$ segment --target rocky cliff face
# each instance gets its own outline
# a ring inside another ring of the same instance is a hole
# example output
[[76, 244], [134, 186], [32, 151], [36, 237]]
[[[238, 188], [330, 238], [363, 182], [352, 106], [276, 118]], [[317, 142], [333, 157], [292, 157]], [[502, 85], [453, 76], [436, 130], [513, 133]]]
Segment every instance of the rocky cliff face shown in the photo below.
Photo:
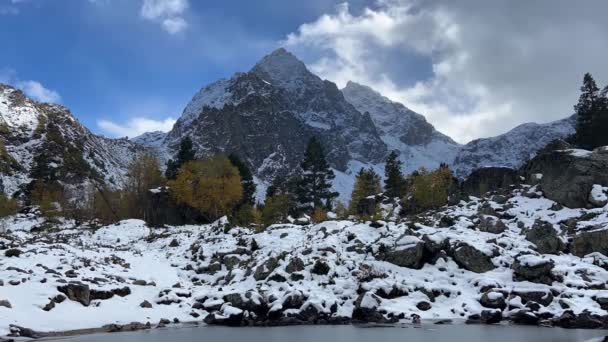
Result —
[[408, 173], [423, 167], [430, 169], [437, 168], [441, 162], [450, 163], [460, 149], [460, 145], [447, 136], [439, 132], [421, 115], [409, 109], [402, 104], [392, 101], [370, 88], [353, 82], [348, 82], [347, 86], [342, 90], [346, 100], [353, 104], [361, 113], [369, 113], [379, 134], [389, 150], [399, 151], [400, 159], [404, 165], [404, 171]]
[[381, 162], [386, 154], [386, 147], [380, 138], [369, 115], [363, 115], [347, 102], [335, 84], [325, 81], [308, 71], [304, 64], [284, 49], [279, 49], [264, 58], [247, 73], [238, 73], [228, 80], [220, 80], [202, 89], [186, 107], [183, 114], [165, 140], [169, 150], [173, 150], [184, 136], [190, 136], [201, 156], [216, 153], [237, 153], [250, 164], [260, 178], [270, 180], [274, 175], [288, 173], [297, 168], [309, 137], [317, 136], [326, 147], [328, 158], [332, 166], [338, 170], [346, 170], [349, 160], [376, 163]]
[[29, 174], [35, 163], [36, 156], [46, 155], [48, 167], [54, 168], [60, 182], [69, 187], [76, 188], [88, 183], [93, 179], [115, 188], [121, 186], [126, 172], [126, 167], [137, 151], [142, 151], [142, 147], [125, 139], [109, 139], [95, 135], [77, 121], [67, 108], [62, 106], [36, 102], [26, 97], [21, 91], [6, 85], [0, 85], [0, 178], [4, 188], [4, 192], [10, 195], [18, 191], [20, 186], [31, 181]]

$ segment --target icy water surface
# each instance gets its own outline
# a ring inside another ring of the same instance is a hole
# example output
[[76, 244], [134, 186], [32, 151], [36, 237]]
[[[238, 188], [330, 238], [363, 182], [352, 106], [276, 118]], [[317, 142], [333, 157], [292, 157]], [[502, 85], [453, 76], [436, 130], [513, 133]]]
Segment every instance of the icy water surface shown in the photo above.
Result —
[[545, 342], [595, 341], [599, 337], [608, 336], [608, 331], [594, 330], [568, 330], [562, 329], [519, 326], [450, 325], [425, 325], [417, 328], [412, 327], [368, 328], [352, 326], [307, 326], [264, 328], [242, 328], [206, 327], [154, 330], [136, 332], [92, 335], [67, 339], [73, 342], [185, 342], [217, 341], [226, 342], [303, 342], [307, 341], [322, 342], [363, 342], [406, 341], [410, 342], [421, 341], [430, 342], [441, 341], [460, 342]]

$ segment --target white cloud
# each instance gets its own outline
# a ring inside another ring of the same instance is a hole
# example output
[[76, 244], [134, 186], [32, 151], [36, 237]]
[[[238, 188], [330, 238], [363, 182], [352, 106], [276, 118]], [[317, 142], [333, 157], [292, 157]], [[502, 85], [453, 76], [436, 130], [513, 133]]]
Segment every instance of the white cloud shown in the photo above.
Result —
[[43, 84], [38, 81], [32, 80], [22, 80], [18, 78], [15, 70], [4, 68], [6, 69], [0, 69], [0, 83], [7, 83], [23, 91], [26, 95], [35, 100], [40, 102], [57, 103], [61, 103], [61, 96], [57, 91], [46, 88]]
[[[521, 123], [531, 121], [545, 122], [565, 117], [571, 113], [584, 72], [591, 71], [599, 81], [608, 80], [608, 71], [605, 67], [605, 57], [608, 53], [605, 37], [608, 33], [608, 22], [602, 17], [608, 10], [608, 2], [592, 1], [585, 6], [577, 6], [565, 0], [553, 1], [551, 6], [534, 2], [516, 2], [501, 0], [488, 2], [469, 0], [457, 1], [379, 0], [373, 7], [355, 15], [350, 12], [347, 5], [340, 5], [335, 13], [323, 15], [313, 22], [302, 25], [283, 42], [290, 49], [317, 56], [310, 64], [312, 70], [342, 86], [349, 80], [369, 85], [386, 95], [425, 115], [437, 128], [461, 142], [466, 142], [474, 138], [499, 134]], [[421, 56], [431, 64], [432, 73], [429, 78], [404, 86], [395, 70], [404, 66], [382, 62], [391, 54], [401, 56]]]
[[184, 17], [184, 15], [189, 6], [188, 0], [143, 0], [142, 6], [140, 12], [141, 17], [145, 19], [160, 23], [162, 28], [170, 34], [176, 34], [186, 29], [188, 25]]
[[125, 124], [118, 123], [108, 120], [99, 120], [97, 123], [100, 128], [109, 135], [113, 137], [135, 137], [147, 132], [158, 131], [168, 132], [173, 126], [176, 121], [174, 118], [167, 118], [163, 120], [157, 120], [140, 117], [136, 117], [129, 119]]
[[24, 91], [27, 95], [36, 100], [40, 102], [57, 103], [61, 103], [61, 97], [58, 92], [44, 87], [40, 82], [36, 81], [29, 80], [27, 81], [20, 81], [16, 83], [16, 86]]

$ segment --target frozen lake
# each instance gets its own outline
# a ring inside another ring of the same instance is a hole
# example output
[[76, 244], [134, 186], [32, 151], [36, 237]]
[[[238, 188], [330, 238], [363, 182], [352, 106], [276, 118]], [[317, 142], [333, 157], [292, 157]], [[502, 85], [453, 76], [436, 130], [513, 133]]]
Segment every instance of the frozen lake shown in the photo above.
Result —
[[568, 330], [564, 329], [521, 326], [512, 326], [464, 325], [460, 324], [452, 325], [429, 325], [418, 327], [411, 326], [382, 328], [367, 328], [352, 326], [307, 326], [260, 328], [195, 327], [190, 328], [153, 330], [123, 333], [103, 334], [74, 337], [67, 340], [77, 342], [163, 342], [167, 341], [176, 342], [191, 342], [209, 341], [234, 342], [238, 341], [257, 342], [297, 342], [312, 341], [349, 342], [418, 341], [433, 342], [438, 341], [489, 342], [542, 342], [546, 341], [559, 342], [586, 341], [598, 341], [600, 337], [608, 336], [608, 331], [596, 330]]

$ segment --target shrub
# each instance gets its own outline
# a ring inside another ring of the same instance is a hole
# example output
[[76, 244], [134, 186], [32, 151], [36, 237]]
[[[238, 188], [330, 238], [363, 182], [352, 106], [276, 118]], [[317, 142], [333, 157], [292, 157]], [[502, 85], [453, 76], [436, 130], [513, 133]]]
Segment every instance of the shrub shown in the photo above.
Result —
[[312, 222], [315, 223], [319, 223], [323, 222], [327, 220], [327, 211], [324, 209], [320, 207], [318, 207], [314, 209], [312, 215]]
[[8, 198], [5, 194], [0, 192], [0, 217], [4, 217], [16, 214], [18, 212], [19, 208], [19, 204], [16, 200], [12, 198]]

